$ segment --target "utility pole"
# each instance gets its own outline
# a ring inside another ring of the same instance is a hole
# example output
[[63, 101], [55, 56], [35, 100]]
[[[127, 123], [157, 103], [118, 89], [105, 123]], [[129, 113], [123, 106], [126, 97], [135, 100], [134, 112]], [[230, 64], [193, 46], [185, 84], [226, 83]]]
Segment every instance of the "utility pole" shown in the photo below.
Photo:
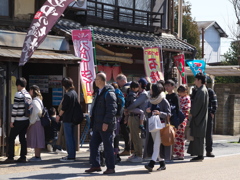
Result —
[[182, 39], [182, 20], [183, 12], [183, 8], [182, 3], [183, 5], [183, 0], [178, 0], [178, 38], [181, 39]]

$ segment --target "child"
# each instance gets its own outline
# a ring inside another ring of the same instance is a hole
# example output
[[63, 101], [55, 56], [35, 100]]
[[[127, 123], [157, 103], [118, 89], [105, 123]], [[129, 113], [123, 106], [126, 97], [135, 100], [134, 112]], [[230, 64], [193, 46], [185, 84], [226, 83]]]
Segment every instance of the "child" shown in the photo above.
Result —
[[[130, 89], [128, 89], [127, 95], [125, 101], [125, 108], [126, 108], [134, 102], [137, 98], [138, 97], [139, 83], [135, 81], [133, 81], [130, 85]], [[135, 109], [128, 111], [125, 109], [125, 117], [124, 121], [126, 122], [128, 121], [128, 117], [129, 113], [132, 113], [139, 114], [140, 118], [140, 125], [139, 127], [141, 131], [141, 138], [145, 138], [146, 136], [146, 131], [144, 127], [144, 120], [145, 116], [144, 111], [138, 108], [135, 108]]]
[[188, 94], [188, 87], [185, 85], [180, 85], [177, 90], [179, 96], [180, 102], [180, 108], [185, 116], [186, 117], [183, 122], [179, 125], [177, 131], [176, 129], [175, 142], [173, 152], [174, 156], [175, 154], [174, 160], [183, 160], [184, 158], [185, 139], [185, 128], [187, 124], [187, 121], [191, 104], [190, 96]]
[[52, 150], [57, 153], [66, 154], [67, 152], [62, 149], [61, 146], [56, 144], [58, 137], [58, 132], [60, 131], [61, 123], [62, 122], [56, 122], [56, 109], [53, 107], [52, 106], [49, 110], [49, 114], [51, 121], [51, 127], [50, 125], [51, 133], [52, 134], [51, 137], [53, 137], [49, 144], [47, 146], [48, 151], [52, 151]]

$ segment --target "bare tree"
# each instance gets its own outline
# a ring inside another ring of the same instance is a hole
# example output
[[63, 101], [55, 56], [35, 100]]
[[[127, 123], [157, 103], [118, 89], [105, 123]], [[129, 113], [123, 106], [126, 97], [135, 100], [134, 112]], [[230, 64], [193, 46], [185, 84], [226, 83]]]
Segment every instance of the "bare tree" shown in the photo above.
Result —
[[232, 35], [232, 38], [235, 40], [239, 40], [240, 38], [240, 0], [229, 0], [229, 1], [233, 6], [235, 16], [237, 20], [237, 26], [233, 25], [228, 25], [230, 31]]

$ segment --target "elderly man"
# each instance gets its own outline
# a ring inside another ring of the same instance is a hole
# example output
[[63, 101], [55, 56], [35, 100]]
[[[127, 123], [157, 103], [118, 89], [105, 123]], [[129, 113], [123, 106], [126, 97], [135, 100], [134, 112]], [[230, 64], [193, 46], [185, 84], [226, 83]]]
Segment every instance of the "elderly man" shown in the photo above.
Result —
[[117, 110], [116, 96], [114, 92], [114, 88], [110, 85], [106, 85], [106, 75], [102, 72], [97, 74], [95, 81], [96, 86], [99, 88], [97, 92], [93, 103], [91, 121], [93, 129], [93, 132], [90, 144], [90, 157], [92, 165], [90, 169], [84, 171], [87, 173], [91, 173], [97, 171], [101, 171], [100, 160], [99, 145], [103, 142], [104, 149], [106, 161], [107, 170], [102, 174], [111, 174], [115, 173], [114, 153], [113, 144], [113, 132], [115, 128], [116, 122], [116, 117], [115, 117]]
[[[123, 115], [120, 122], [121, 133], [122, 133], [125, 144], [125, 146], [124, 151], [120, 153], [120, 156], [129, 156], [130, 154], [130, 144], [129, 133], [130, 133], [126, 123], [124, 121], [124, 113]], [[119, 74], [118, 76], [117, 74], [116, 80], [118, 85], [120, 89], [126, 98], [127, 91], [130, 87], [131, 82], [127, 82], [127, 77], [123, 74]]]
[[194, 82], [197, 88], [197, 89], [193, 98], [192, 104], [190, 112], [191, 122], [190, 121], [191, 134], [194, 138], [194, 140], [190, 142], [187, 153], [191, 154], [192, 156], [197, 155], [197, 157], [191, 159], [191, 161], [201, 161], [205, 158], [203, 157], [204, 147], [204, 139], [206, 134], [206, 130], [208, 114], [208, 103], [209, 99], [208, 95], [208, 91], [205, 85], [206, 77], [203, 73], [198, 73], [195, 77], [195, 82]]

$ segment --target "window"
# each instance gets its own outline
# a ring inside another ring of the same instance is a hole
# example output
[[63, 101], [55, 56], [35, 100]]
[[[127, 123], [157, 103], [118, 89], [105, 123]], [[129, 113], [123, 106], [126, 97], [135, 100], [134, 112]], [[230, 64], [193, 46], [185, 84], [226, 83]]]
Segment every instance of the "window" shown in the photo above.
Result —
[[1, 3], [0, 8], [0, 16], [10, 16], [9, 9], [9, 3], [10, 5], [9, 0], [0, 0], [0, 5]]

